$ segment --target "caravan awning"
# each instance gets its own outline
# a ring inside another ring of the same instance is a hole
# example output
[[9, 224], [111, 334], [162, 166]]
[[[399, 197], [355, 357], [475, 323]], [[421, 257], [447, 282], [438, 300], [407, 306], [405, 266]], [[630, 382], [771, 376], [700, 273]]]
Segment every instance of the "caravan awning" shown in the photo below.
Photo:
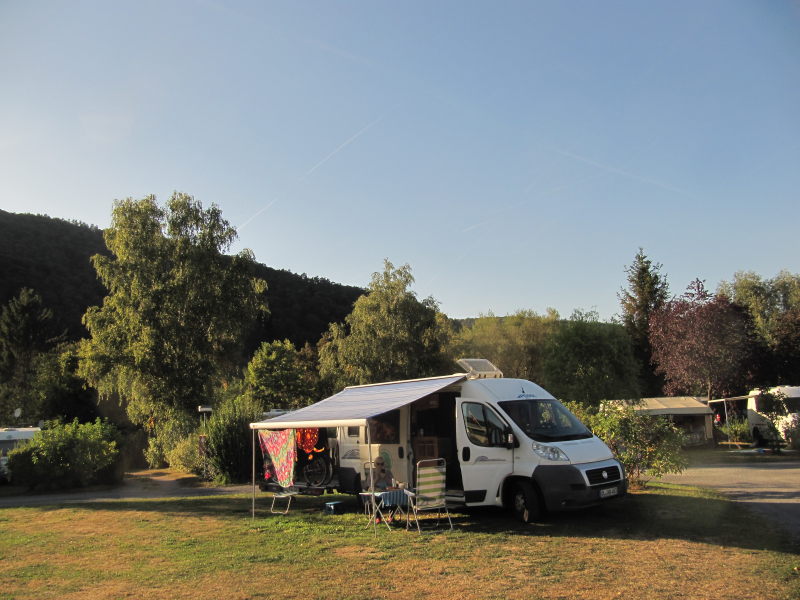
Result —
[[713, 414], [713, 411], [697, 397], [684, 396], [682, 397], [669, 397], [647, 398], [642, 399], [642, 405], [633, 407], [635, 410], [652, 415], [696, 415]]
[[404, 406], [467, 379], [463, 373], [448, 376], [361, 386], [348, 387], [333, 396], [307, 407], [265, 421], [250, 424], [250, 429], [289, 429], [317, 427], [359, 426], [366, 425], [367, 419]]

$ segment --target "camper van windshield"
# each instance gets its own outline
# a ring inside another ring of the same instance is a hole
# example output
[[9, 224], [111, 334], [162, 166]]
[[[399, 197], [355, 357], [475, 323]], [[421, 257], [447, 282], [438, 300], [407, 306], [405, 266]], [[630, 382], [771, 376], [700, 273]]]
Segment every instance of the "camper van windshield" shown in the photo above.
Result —
[[498, 404], [527, 436], [536, 441], [544, 442], [561, 441], [592, 438], [592, 434], [571, 412], [558, 401], [553, 399], [523, 399], [525, 400], [502, 401]]

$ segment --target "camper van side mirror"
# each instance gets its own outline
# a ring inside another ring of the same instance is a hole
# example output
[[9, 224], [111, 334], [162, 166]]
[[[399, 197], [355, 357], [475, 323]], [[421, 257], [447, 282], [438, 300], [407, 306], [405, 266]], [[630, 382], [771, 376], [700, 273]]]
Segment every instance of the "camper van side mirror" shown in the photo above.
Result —
[[504, 447], [508, 449], [513, 449], [519, 445], [510, 427], [506, 427], [504, 431]]

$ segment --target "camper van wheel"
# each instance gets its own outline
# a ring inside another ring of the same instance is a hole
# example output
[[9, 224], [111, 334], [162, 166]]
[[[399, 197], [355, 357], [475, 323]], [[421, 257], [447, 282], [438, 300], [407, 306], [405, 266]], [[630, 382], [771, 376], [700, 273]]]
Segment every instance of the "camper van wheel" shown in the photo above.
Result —
[[511, 507], [516, 518], [525, 523], [529, 523], [538, 520], [541, 514], [540, 502], [536, 491], [530, 483], [522, 481], [515, 484], [512, 496], [512, 503]]
[[303, 477], [306, 483], [311, 487], [321, 487], [325, 485], [330, 481], [332, 474], [332, 466], [327, 458], [323, 455], [317, 455], [303, 467]]

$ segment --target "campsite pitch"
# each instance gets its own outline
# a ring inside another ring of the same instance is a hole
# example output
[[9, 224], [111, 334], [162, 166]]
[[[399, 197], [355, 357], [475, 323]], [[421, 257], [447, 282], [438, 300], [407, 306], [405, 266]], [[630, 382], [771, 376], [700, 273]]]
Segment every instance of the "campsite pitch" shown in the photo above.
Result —
[[[525, 526], [494, 510], [455, 513], [456, 531], [429, 535], [380, 527], [375, 535], [352, 497], [297, 498], [287, 516], [269, 514], [269, 495], [259, 493], [257, 517], [251, 521], [249, 495], [159, 499], [144, 498], [0, 510], [0, 599], [103, 599], [294, 598], [303, 599], [430, 598], [475, 599], [690, 598], [694, 599], [793, 598], [800, 596], [800, 560], [794, 548], [764, 521], [713, 492], [673, 485], [655, 485], [600, 509], [552, 517], [547, 523]], [[343, 499], [352, 511], [341, 515], [324, 514], [324, 503]]]

